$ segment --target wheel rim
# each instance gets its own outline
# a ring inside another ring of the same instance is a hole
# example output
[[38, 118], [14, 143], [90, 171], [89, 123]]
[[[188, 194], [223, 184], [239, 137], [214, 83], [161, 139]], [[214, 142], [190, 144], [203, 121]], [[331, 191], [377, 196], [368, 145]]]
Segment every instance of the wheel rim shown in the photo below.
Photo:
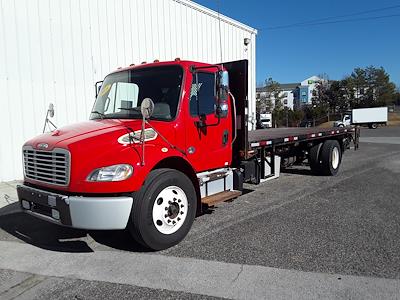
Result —
[[176, 186], [170, 186], [165, 188], [159, 193], [154, 202], [152, 212], [153, 222], [155, 226], [158, 231], [164, 234], [171, 234], [176, 232], [183, 224], [187, 216], [188, 204], [187, 198], [185, 192], [180, 188]]
[[333, 147], [332, 154], [332, 166], [334, 169], [338, 169], [337, 168], [339, 164], [339, 157], [340, 157], [338, 148], [336, 146], [334, 149]]

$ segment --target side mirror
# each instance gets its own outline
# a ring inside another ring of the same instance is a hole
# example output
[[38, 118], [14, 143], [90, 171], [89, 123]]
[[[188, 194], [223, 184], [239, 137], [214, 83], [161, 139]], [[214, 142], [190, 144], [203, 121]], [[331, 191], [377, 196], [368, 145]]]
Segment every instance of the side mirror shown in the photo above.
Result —
[[226, 117], [228, 113], [228, 102], [227, 104], [229, 89], [229, 73], [226, 71], [219, 71], [218, 74], [218, 105], [216, 113], [221, 117]]
[[146, 98], [142, 101], [141, 106], [141, 112], [144, 119], [148, 119], [152, 116], [154, 109], [154, 103], [151, 98]]
[[54, 107], [53, 103], [51, 103], [49, 104], [48, 113], [51, 118], [55, 117], [54, 116], [54, 112], [55, 114]]
[[103, 81], [99, 81], [95, 83], [95, 91], [96, 99], [101, 89]]

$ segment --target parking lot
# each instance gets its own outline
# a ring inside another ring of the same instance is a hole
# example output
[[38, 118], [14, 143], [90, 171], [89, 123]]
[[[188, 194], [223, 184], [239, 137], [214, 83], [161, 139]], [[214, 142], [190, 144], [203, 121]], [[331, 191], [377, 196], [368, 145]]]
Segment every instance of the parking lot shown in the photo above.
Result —
[[18, 205], [8, 200], [0, 210], [0, 299], [72, 299], [91, 299], [110, 297], [125, 299], [140, 298], [163, 299], [220, 297], [225, 298], [271, 299], [288, 298], [377, 299], [400, 299], [400, 127], [388, 127], [375, 130], [362, 129], [359, 151], [350, 150], [345, 153], [339, 174], [335, 177], [320, 177], [311, 175], [307, 168], [301, 167], [283, 171], [280, 178], [258, 186], [247, 185], [245, 194], [231, 202], [217, 205], [196, 219], [190, 233], [182, 243], [170, 249], [156, 253], [148, 252], [133, 242], [125, 231], [91, 232], [69, 229], [50, 224], [18, 212]]

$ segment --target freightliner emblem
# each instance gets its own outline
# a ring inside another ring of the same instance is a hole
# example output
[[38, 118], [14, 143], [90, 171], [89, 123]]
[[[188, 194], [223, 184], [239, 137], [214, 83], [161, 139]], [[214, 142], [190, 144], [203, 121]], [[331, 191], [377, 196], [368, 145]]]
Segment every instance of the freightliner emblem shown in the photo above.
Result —
[[46, 149], [50, 146], [46, 143], [39, 143], [37, 146], [37, 148], [42, 149]]

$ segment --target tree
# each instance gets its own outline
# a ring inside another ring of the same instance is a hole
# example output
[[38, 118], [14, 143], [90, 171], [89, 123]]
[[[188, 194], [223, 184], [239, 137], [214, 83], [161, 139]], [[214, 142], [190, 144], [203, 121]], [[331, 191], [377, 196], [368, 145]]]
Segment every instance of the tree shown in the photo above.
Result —
[[274, 121], [276, 126], [284, 117], [283, 110], [282, 97], [282, 91], [278, 82], [273, 80], [272, 78], [268, 78], [265, 82], [265, 86], [264, 91], [260, 93], [260, 97], [256, 102], [256, 109], [258, 113], [272, 112]]
[[393, 104], [395, 97], [395, 85], [390, 81], [390, 77], [384, 69], [383, 67], [378, 68], [371, 66], [364, 68], [355, 68], [351, 75], [346, 77], [343, 81], [343, 86], [345, 93], [345, 98], [347, 99], [348, 103], [351, 108], [381, 106]]
[[338, 113], [348, 109], [349, 108], [349, 104], [346, 98], [346, 84], [345, 80], [342, 80], [338, 81], [332, 81], [330, 85], [330, 87], [328, 91], [330, 112], [334, 113]]
[[313, 92], [312, 101], [312, 109], [314, 117], [316, 118], [327, 115], [329, 113], [330, 105], [330, 97], [329, 93], [330, 85], [328, 80], [321, 80], [321, 81], [317, 83]]
[[400, 105], [400, 90], [397, 90], [395, 94], [394, 100], [394, 104], [396, 105]]
[[286, 116], [286, 115], [283, 110], [282, 95], [282, 90], [279, 83], [271, 78], [269, 78], [266, 82], [266, 93], [269, 99], [271, 104], [273, 105], [273, 109], [272, 114], [275, 125], [275, 127], [278, 127], [278, 125], [281, 125], [283, 120]]

